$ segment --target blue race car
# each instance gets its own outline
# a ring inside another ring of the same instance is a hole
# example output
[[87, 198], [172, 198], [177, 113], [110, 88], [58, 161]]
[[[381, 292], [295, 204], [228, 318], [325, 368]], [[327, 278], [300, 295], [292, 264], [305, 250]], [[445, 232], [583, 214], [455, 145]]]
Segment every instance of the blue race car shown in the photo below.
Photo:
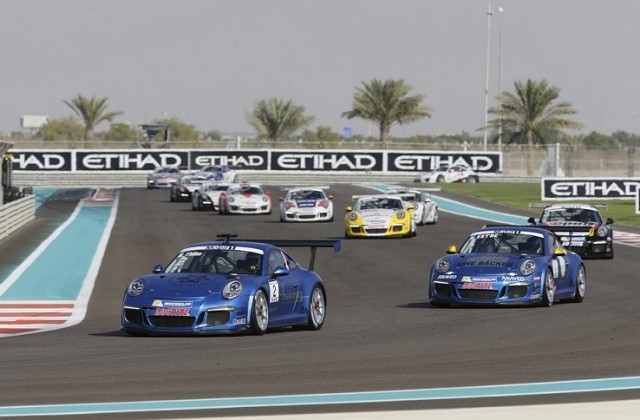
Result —
[[[152, 274], [143, 276], [132, 281], [125, 291], [122, 303], [121, 325], [124, 331], [132, 335], [165, 334], [204, 334], [231, 333], [249, 330], [261, 335], [271, 327], [304, 326], [314, 330], [320, 329], [325, 322], [327, 305], [326, 292], [321, 279], [313, 270], [317, 247], [333, 247], [336, 252], [340, 250], [340, 241], [318, 240], [292, 240], [246, 241], [230, 240], [236, 235], [218, 235], [222, 240], [191, 245], [181, 250], [167, 267], [156, 266]], [[303, 268], [279, 247], [310, 247], [311, 259], [308, 269]]]
[[523, 226], [488, 226], [469, 236], [459, 250], [453, 245], [447, 251], [448, 255], [441, 258], [432, 266], [428, 286], [428, 299], [433, 306], [445, 306], [453, 304], [479, 304], [483, 305], [506, 304], [539, 304], [549, 306], [560, 300], [582, 301], [586, 291], [586, 271], [580, 256], [563, 248], [559, 239], [554, 233], [541, 227]]

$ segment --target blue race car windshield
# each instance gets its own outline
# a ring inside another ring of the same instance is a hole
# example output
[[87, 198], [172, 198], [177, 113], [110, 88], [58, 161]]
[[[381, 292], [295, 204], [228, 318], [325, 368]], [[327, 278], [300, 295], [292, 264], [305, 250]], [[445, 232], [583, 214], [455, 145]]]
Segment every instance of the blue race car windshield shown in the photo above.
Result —
[[358, 201], [358, 205], [357, 209], [360, 210], [383, 209], [399, 210], [403, 210], [404, 208], [401, 200], [395, 198], [391, 198], [383, 197], [379, 198], [374, 198], [362, 199]]
[[544, 255], [544, 238], [543, 234], [536, 232], [517, 231], [481, 231], [470, 235], [461, 248], [460, 254], [505, 254], [522, 255], [522, 254], [539, 256]]
[[256, 252], [245, 249], [204, 249], [198, 249], [186, 250], [180, 253], [169, 265], [165, 271], [167, 273], [197, 273], [228, 274], [232, 273], [241, 274], [256, 275], [260, 274], [262, 265], [262, 255]]

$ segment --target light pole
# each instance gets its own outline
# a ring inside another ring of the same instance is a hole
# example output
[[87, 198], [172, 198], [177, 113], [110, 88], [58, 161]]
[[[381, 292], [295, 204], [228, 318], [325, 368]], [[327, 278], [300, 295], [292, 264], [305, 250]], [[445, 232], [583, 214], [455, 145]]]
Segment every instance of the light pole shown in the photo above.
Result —
[[[500, 95], [501, 94], [501, 90], [503, 67], [502, 40], [503, 19], [501, 16], [498, 21], [498, 71], [497, 90], [497, 94]], [[502, 149], [502, 137], [503, 133], [502, 118], [502, 107], [500, 103], [498, 103], [499, 109], [498, 111], [499, 115], [498, 140], [498, 148], [500, 152]], [[497, 10], [500, 15], [504, 12], [504, 8], [499, 6]]]
[[494, 1], [490, 0], [487, 11], [487, 37], [486, 60], [485, 88], [484, 91], [484, 137], [483, 139], [484, 151], [488, 150], [487, 149], [488, 135], [488, 122], [489, 100], [490, 67], [490, 63], [491, 55], [490, 51], [491, 49], [491, 19], [493, 15], [493, 2]]

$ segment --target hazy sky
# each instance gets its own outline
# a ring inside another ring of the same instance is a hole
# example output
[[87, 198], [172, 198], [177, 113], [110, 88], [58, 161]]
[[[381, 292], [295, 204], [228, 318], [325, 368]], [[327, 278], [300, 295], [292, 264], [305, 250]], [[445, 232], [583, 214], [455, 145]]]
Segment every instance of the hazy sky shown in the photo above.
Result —
[[[395, 131], [399, 134], [436, 133], [476, 129], [481, 126], [486, 40], [486, 1], [468, 0], [187, 0], [176, 1], [152, 0], [2, 0], [0, 7], [0, 130], [18, 129], [21, 114], [68, 115], [62, 101], [79, 93], [109, 96], [114, 109], [126, 112], [120, 119], [137, 124], [165, 114], [178, 116], [204, 129], [219, 129], [226, 132], [249, 130], [245, 115], [257, 99], [269, 96], [291, 97], [316, 117], [315, 124], [332, 125], [336, 130], [347, 125], [366, 134], [368, 124], [343, 120], [339, 114], [350, 107], [353, 89], [360, 81], [375, 78], [403, 78], [419, 92], [427, 94], [427, 102], [433, 109], [433, 118]], [[515, 79], [546, 78], [562, 89], [562, 98], [574, 103], [587, 129], [640, 131], [640, 52], [640, 0], [587, 1], [583, 0], [495, 0], [506, 12], [494, 19], [494, 29], [503, 19], [503, 87], [510, 87]], [[495, 54], [491, 92], [495, 95], [497, 62]]]

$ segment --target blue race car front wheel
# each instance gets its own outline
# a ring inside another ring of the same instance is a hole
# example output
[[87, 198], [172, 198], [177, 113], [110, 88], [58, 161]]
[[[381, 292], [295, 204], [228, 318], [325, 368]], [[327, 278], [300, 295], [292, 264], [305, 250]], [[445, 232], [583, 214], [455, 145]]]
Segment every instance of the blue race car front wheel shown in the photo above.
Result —
[[314, 330], [318, 330], [322, 328], [326, 318], [326, 300], [324, 291], [320, 285], [316, 285], [313, 289], [310, 296], [309, 301], [308, 324], [308, 328]]
[[267, 331], [268, 327], [269, 319], [269, 307], [267, 298], [263, 290], [259, 289], [255, 294], [253, 302], [251, 327], [255, 334], [259, 335], [263, 335]]
[[555, 280], [551, 271], [547, 269], [545, 276], [543, 284], [542, 297], [542, 305], [548, 307], [552, 306], [555, 300], [556, 285]]

